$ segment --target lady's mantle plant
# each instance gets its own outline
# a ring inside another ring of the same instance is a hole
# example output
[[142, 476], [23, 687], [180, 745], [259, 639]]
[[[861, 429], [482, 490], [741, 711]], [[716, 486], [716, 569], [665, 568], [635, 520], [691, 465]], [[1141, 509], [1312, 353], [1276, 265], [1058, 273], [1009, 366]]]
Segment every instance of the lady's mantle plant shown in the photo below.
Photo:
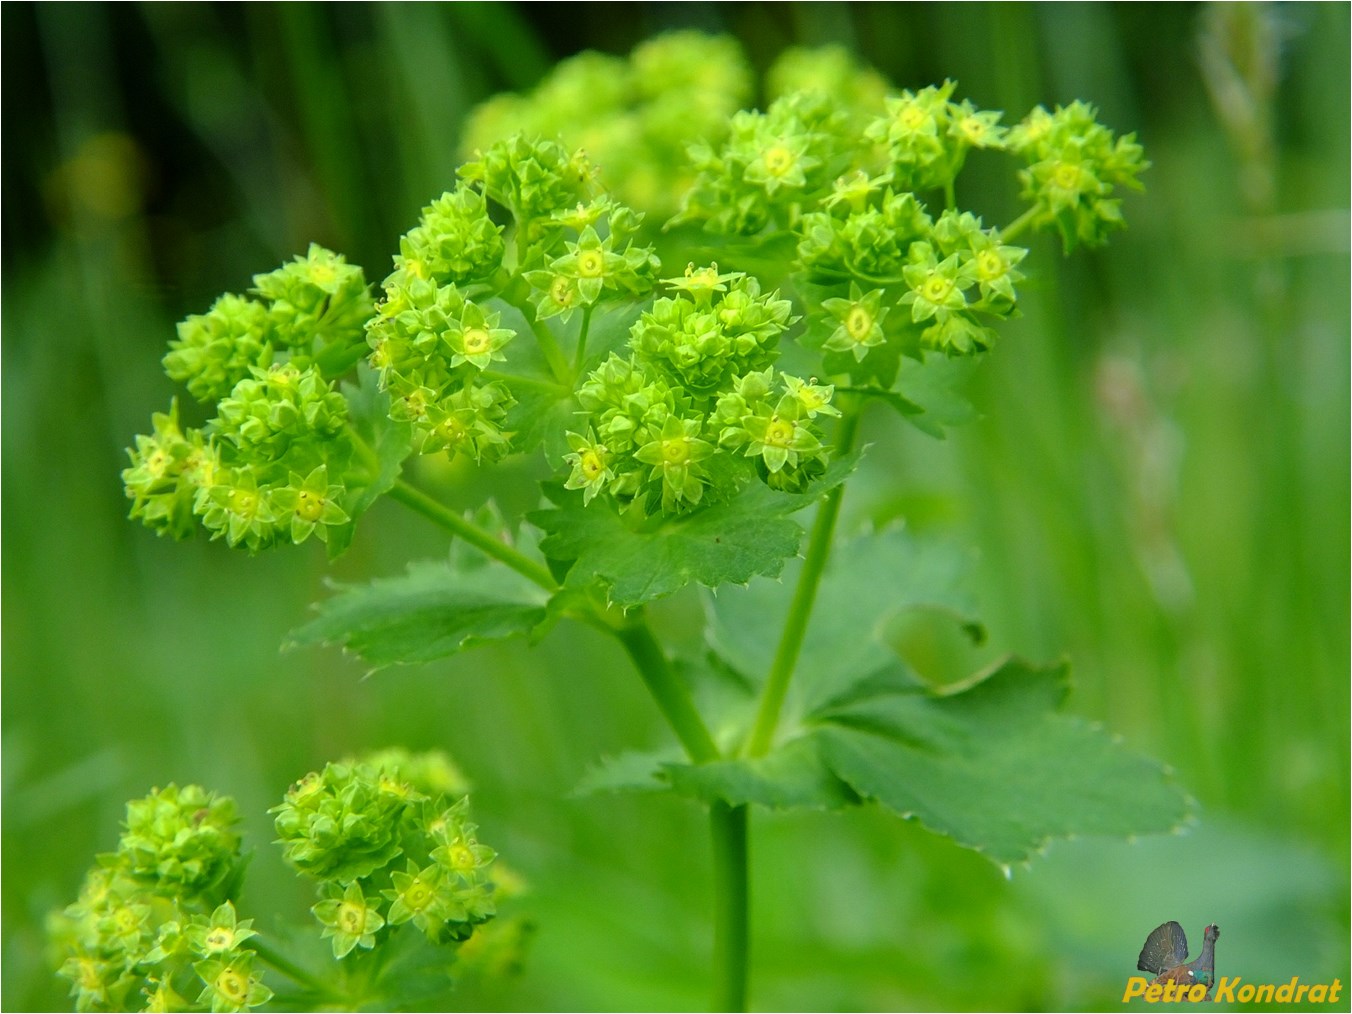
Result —
[[[1066, 252], [1103, 243], [1122, 224], [1121, 197], [1148, 165], [1132, 136], [1115, 137], [1084, 102], [1033, 111], [1014, 124], [958, 95], [956, 82], [895, 93], [838, 51], [791, 52], [771, 71], [767, 107], [738, 111], [752, 80], [733, 45], [680, 34], [645, 44], [630, 61], [590, 55], [566, 63], [532, 97], [496, 100], [474, 118], [475, 149], [453, 188], [426, 206], [373, 298], [359, 269], [319, 246], [183, 323], [164, 364], [195, 404], [171, 405], [137, 441], [124, 477], [135, 518], [178, 538], [196, 529], [254, 551], [317, 537], [337, 554], [372, 501], [389, 494], [476, 550], [343, 591], [294, 635], [297, 643], [338, 642], [376, 667], [443, 657], [477, 641], [538, 633], [564, 618], [594, 625], [622, 643], [687, 755], [639, 754], [593, 772], [592, 787], [666, 789], [709, 806], [715, 859], [716, 1007], [745, 1004], [747, 815], [749, 806], [837, 808], [877, 802], [1005, 865], [1023, 860], [1054, 835], [1154, 832], [1178, 825], [1187, 803], [1158, 769], [1061, 710], [1066, 669], [1009, 659], [953, 688], [931, 689], [879, 636], [887, 621], [903, 610], [939, 606], [980, 634], [966, 590], [965, 555], [899, 528], [836, 536], [845, 483], [861, 461], [860, 426], [871, 404], [895, 411], [934, 436], [968, 413], [955, 388], [1016, 312], [1029, 251], [1015, 241], [1035, 229], [1055, 231]], [[288, 859], [326, 886], [315, 912], [342, 963], [354, 960], [406, 921], [436, 940], [455, 940], [491, 911], [472, 876], [481, 854], [449, 843], [459, 811], [367, 783], [347, 766], [298, 784], [277, 817]], [[533, 456], [543, 476], [544, 505], [519, 526], [451, 511], [402, 476], [427, 454], [471, 459], [486, 471], [506, 457]], [[645, 604], [694, 584], [710, 590], [705, 658], [672, 658], [647, 621]], [[1027, 210], [1007, 225], [989, 224], [959, 202], [961, 171], [970, 158], [1004, 159]], [[266, 996], [246, 958], [234, 965], [237, 1006]], [[198, 917], [226, 925], [220, 891], [199, 903]], [[795, 514], [816, 508], [806, 546]]]

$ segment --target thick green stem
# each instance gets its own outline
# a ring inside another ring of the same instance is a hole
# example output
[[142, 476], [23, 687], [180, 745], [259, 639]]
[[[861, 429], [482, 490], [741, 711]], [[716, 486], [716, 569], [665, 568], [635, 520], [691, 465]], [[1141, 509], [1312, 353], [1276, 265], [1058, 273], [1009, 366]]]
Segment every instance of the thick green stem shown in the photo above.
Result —
[[556, 590], [558, 584], [544, 565], [527, 557], [480, 527], [401, 479], [396, 481], [388, 495], [418, 512], [492, 558], [498, 560], [548, 591]]
[[662, 713], [677, 735], [690, 759], [699, 764], [718, 759], [720, 752], [696, 708], [688, 689], [675, 673], [646, 621], [640, 617], [637, 622], [631, 622], [619, 628], [611, 628], [631, 658]]
[[[806, 555], [783, 630], [759, 704], [753, 730], [744, 750], [751, 757], [763, 756], [771, 747], [786, 694], [802, 645], [820, 581], [830, 549], [844, 488], [843, 483], [833, 488], [825, 497], [813, 526]], [[852, 450], [859, 424], [860, 409], [854, 408], [844, 413], [837, 441], [837, 454], [843, 456]]]
[[713, 964], [714, 986], [712, 1010], [738, 1012], [746, 1010], [748, 957], [748, 807], [732, 806], [720, 801], [712, 804], [710, 813], [715, 909]]

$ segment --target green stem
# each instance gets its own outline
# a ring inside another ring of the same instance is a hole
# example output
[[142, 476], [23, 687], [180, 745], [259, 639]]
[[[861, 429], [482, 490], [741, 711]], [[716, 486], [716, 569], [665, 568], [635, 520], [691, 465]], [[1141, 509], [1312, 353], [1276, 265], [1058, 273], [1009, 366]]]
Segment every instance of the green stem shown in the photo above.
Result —
[[544, 565], [527, 557], [480, 527], [400, 478], [388, 493], [391, 497], [418, 512], [489, 556], [503, 563], [551, 593], [557, 588], [557, 583]]
[[951, 211], [956, 209], [955, 186], [954, 180], [950, 179], [944, 184], [945, 205], [947, 210]]
[[619, 628], [609, 628], [623, 645], [664, 716], [677, 735], [690, 759], [696, 763], [703, 763], [719, 759], [720, 752], [696, 708], [686, 685], [677, 677], [645, 618], [641, 616]]
[[823, 270], [818, 272], [818, 277], [832, 278], [842, 281], [859, 281], [882, 287], [906, 284], [904, 277], [877, 276], [861, 270], [852, 265], [846, 265], [847, 270], [843, 272], [832, 270]]
[[[710, 811], [713, 875], [714, 929], [712, 1010], [717, 1011], [744, 1011], [746, 1005], [749, 927], [748, 900], [747, 808], [715, 800]], [[677, 676], [641, 614], [622, 627], [606, 626], [624, 646], [661, 711], [693, 762], [702, 763], [718, 760], [721, 755], [683, 682]]]
[[[844, 488], [843, 483], [833, 488], [825, 497], [813, 526], [806, 555], [783, 630], [759, 704], [755, 722], [744, 752], [753, 757], [764, 756], [772, 744], [785, 697], [802, 645], [820, 581], [830, 549]], [[851, 451], [857, 434], [861, 411], [855, 408], [844, 413], [837, 441], [837, 455], [845, 455]]]
[[1040, 206], [1035, 205], [1027, 210], [1001, 231], [1000, 236], [1000, 242], [1009, 242], [1015, 238], [1033, 223], [1043, 210]]
[[584, 360], [586, 343], [588, 336], [594, 305], [589, 305], [584, 308], [580, 328], [575, 355], [575, 359], [573, 371], [575, 375], [581, 373]]
[[272, 948], [255, 937], [247, 944], [261, 960], [273, 969], [320, 996], [334, 1000], [346, 1000], [344, 996], [318, 977], [297, 965]]
[[712, 1009], [716, 1011], [742, 1011], [746, 1010], [748, 957], [748, 808], [717, 801], [711, 805], [710, 821], [712, 844], [715, 913], [713, 965], [714, 985]]

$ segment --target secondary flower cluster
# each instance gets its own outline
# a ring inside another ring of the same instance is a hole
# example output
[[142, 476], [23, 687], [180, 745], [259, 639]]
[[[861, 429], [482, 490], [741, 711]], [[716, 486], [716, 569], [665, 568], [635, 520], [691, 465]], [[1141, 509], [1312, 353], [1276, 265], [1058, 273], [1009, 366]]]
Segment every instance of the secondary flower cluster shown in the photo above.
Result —
[[732, 117], [728, 138], [716, 145], [701, 141], [692, 144], [688, 153], [698, 176], [685, 197], [679, 220], [703, 221], [710, 231], [750, 237], [771, 228], [791, 228], [807, 199], [821, 192], [840, 171], [858, 142], [854, 119], [826, 91], [798, 91], [776, 99], [765, 112], [743, 110]]
[[587, 422], [586, 433], [569, 433], [571, 474], [564, 486], [584, 490], [585, 501], [605, 492], [625, 503], [638, 503], [645, 513], [674, 512], [701, 504], [708, 489], [729, 496], [751, 472], [749, 459], [753, 459], [762, 478], [778, 488], [796, 489], [823, 468], [827, 452], [814, 419], [821, 414], [839, 414], [829, 405], [832, 389], [774, 372], [780, 337], [792, 322], [790, 301], [762, 292], [756, 279], [740, 273], [719, 273], [715, 264], [698, 270], [691, 265], [684, 278], [667, 280], [677, 295], [658, 299], [631, 329], [628, 357], [613, 353], [583, 383], [577, 394]]
[[732, 39], [679, 31], [642, 43], [628, 58], [587, 52], [562, 62], [527, 96], [501, 94], [478, 107], [467, 125], [463, 150], [468, 154], [518, 133], [528, 136], [559, 137], [585, 149], [601, 169], [608, 190], [627, 205], [644, 209], [659, 223], [676, 210], [678, 197], [692, 178], [685, 160], [685, 148], [694, 138], [721, 138], [726, 132], [728, 119], [753, 95], [752, 75], [738, 44]]
[[223, 295], [207, 313], [183, 320], [163, 364], [170, 378], [184, 382], [190, 394], [216, 413], [201, 427], [184, 427], [176, 400], [167, 412], [152, 416], [152, 433], [138, 436], [122, 477], [136, 517], [159, 532], [182, 538], [191, 534], [198, 521], [215, 537], [255, 550], [285, 539], [299, 543], [313, 534], [325, 540], [328, 527], [346, 523], [344, 476], [353, 454], [347, 428], [347, 403], [332, 381], [351, 369], [363, 351], [362, 327], [373, 310], [362, 272], [339, 256], [312, 244], [307, 255], [253, 280], [256, 299]]
[[239, 921], [231, 900], [242, 865], [233, 800], [208, 793], [198, 786], [169, 786], [128, 805], [125, 829], [116, 852], [102, 857], [86, 876], [77, 901], [52, 919], [51, 936], [65, 957], [58, 974], [71, 981], [71, 992], [80, 1011], [157, 1010], [239, 1011], [265, 1003], [273, 995], [254, 966], [255, 954], [247, 942], [257, 935], [250, 920]]
[[[385, 296], [367, 330], [371, 361], [391, 399], [391, 417], [412, 425], [416, 447], [423, 451], [465, 452], [480, 461], [493, 460], [513, 449], [508, 415], [517, 401], [513, 386], [520, 383], [571, 385], [572, 371], [545, 320], [556, 317], [565, 322], [576, 308], [588, 314], [599, 304], [618, 299], [638, 299], [650, 291], [658, 263], [649, 248], [633, 241], [640, 216], [601, 193], [586, 155], [547, 141], [530, 142], [519, 136], [492, 146], [461, 169], [462, 183], [424, 210], [420, 223], [402, 239], [394, 270], [384, 281]], [[510, 251], [489, 212], [490, 203], [507, 210], [514, 221]], [[531, 331], [535, 341], [517, 342], [521, 330]], [[541, 364], [545, 376], [525, 377]], [[523, 312], [537, 318], [533, 329]], [[510, 361], [506, 347], [515, 344]]]
[[[798, 252], [812, 279], [828, 283], [849, 279], [848, 292], [820, 300], [826, 315], [814, 330], [825, 352], [846, 354], [828, 359], [829, 372], [854, 372], [872, 349], [894, 339], [903, 349], [936, 348], [951, 354], [964, 354], [988, 348], [995, 336], [982, 318], [1007, 318], [1016, 312], [1015, 284], [1024, 276], [1016, 269], [1028, 250], [1002, 242], [999, 230], [983, 228], [980, 219], [967, 212], [946, 211], [934, 222], [912, 194], [887, 190], [857, 200], [855, 196], [873, 181], [841, 180], [833, 196], [849, 195], [805, 216]], [[894, 306], [902, 311], [887, 318]]]
[[496, 854], [476, 839], [476, 825], [470, 822], [463, 780], [437, 755], [414, 757], [394, 750], [359, 761], [330, 764], [298, 781], [274, 811], [276, 829], [286, 858], [301, 873], [319, 882], [322, 900], [311, 909], [338, 959], [358, 949], [371, 949], [391, 929], [410, 922], [433, 943], [462, 942], [495, 914], [494, 886], [489, 873]]
[[1111, 131], [1098, 123], [1095, 107], [1078, 100], [1051, 113], [1040, 105], [1009, 133], [1006, 146], [1029, 163], [1018, 175], [1023, 186], [1022, 197], [1033, 202], [1040, 225], [1051, 221], [1060, 235], [1067, 253], [1080, 244], [1092, 247], [1103, 244], [1111, 231], [1125, 227], [1119, 199], [1112, 196], [1118, 187], [1143, 189], [1137, 177], [1150, 165], [1133, 133], [1115, 139]]

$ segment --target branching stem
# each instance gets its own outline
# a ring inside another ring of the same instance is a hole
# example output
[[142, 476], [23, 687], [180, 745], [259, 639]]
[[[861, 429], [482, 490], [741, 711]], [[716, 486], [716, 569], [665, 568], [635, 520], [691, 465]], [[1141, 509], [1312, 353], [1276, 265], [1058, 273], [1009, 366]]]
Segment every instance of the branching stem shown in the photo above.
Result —
[[547, 324], [531, 318], [532, 330], [551, 369], [559, 383], [571, 390], [573, 386], [574, 374], [558, 341]]
[[[714, 876], [714, 1011], [744, 1011], [747, 989], [748, 913], [747, 807], [719, 803], [712, 805], [710, 819]], [[692, 762], [705, 763], [720, 759], [721, 753], [693, 701], [688, 688], [675, 671], [641, 610], [636, 610], [620, 621], [613, 610], [596, 607], [582, 617], [618, 639]], [[392, 497], [552, 592], [558, 587], [547, 569], [401, 479], [390, 490]]]

